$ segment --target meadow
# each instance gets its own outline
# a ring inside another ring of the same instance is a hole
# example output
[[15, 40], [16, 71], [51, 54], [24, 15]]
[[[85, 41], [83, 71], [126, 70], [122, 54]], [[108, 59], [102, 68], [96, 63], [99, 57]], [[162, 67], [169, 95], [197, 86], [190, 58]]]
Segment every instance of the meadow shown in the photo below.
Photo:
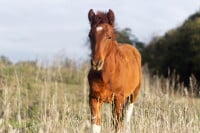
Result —
[[[88, 92], [87, 73], [89, 69], [89, 65], [87, 63], [80, 65], [73, 63], [62, 65], [54, 65], [50, 66], [38, 65], [37, 62], [22, 62], [17, 64], [0, 64], [0, 132], [5, 133], [85, 133], [89, 132], [90, 126], [90, 112], [88, 104]], [[143, 77], [141, 90], [138, 99], [137, 99], [131, 121], [131, 129], [133, 133], [198, 133], [200, 130], [200, 97], [192, 93], [199, 89], [194, 78], [191, 77], [191, 82], [189, 87], [185, 87], [183, 83], [179, 83], [179, 76], [173, 74], [167, 78], [155, 75], [153, 76], [149, 73], [148, 69], [145, 65], [143, 68]], [[108, 104], [104, 104], [102, 111], [103, 118], [102, 123], [102, 133], [108, 133], [112, 131], [111, 120], [111, 106]]]

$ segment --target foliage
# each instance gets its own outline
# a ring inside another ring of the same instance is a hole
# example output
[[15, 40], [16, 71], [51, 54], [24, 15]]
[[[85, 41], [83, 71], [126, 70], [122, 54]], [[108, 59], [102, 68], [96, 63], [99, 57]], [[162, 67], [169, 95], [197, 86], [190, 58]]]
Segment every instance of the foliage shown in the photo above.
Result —
[[175, 29], [170, 30], [162, 37], [157, 37], [153, 38], [149, 45], [145, 48], [144, 52], [144, 62], [149, 64], [150, 70], [154, 73], [158, 73], [158, 72], [167, 76], [169, 75], [169, 69], [172, 70], [176, 70], [177, 73], [180, 74], [180, 80], [185, 82], [185, 84], [189, 85], [189, 78], [193, 73], [199, 82], [200, 80], [200, 13], [198, 12], [188, 18], [181, 26]]
[[129, 28], [125, 28], [121, 30], [117, 30], [117, 41], [120, 43], [125, 43], [132, 44], [138, 39], [131, 33], [131, 29]]
[[141, 53], [143, 56], [143, 50], [145, 46], [145, 44], [137, 39], [137, 38], [133, 33], [132, 35], [132, 30], [129, 28], [125, 28], [120, 30], [118, 30], [120, 29], [116, 30], [117, 37], [117, 41], [120, 43], [123, 43], [133, 45], [137, 48], [138, 48], [138, 49]]
[[12, 63], [9, 59], [8, 57], [4, 56], [0, 56], [0, 66], [2, 64], [11, 65]]

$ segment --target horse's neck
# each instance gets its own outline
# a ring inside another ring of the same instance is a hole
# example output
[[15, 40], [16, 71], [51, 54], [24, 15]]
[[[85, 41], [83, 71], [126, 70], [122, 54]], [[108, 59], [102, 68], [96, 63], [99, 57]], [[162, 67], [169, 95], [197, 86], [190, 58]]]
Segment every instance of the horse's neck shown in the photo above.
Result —
[[117, 42], [112, 42], [115, 44], [111, 46], [113, 47], [111, 47], [109, 53], [106, 58], [105, 63], [107, 64], [106, 68], [107, 67], [111, 68], [114, 67], [116, 62], [115, 63], [116, 59], [116, 56], [118, 52], [117, 47]]
[[105, 82], [109, 80], [113, 75], [116, 69], [116, 65], [117, 59], [116, 61], [116, 56], [118, 52], [116, 42], [115, 44], [112, 48], [109, 54], [106, 58], [104, 64], [105, 65], [102, 72], [102, 75]]

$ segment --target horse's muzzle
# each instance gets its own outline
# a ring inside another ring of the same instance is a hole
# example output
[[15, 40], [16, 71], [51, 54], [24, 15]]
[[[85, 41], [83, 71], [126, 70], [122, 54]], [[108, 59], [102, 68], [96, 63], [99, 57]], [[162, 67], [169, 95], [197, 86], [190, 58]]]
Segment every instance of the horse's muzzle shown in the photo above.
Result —
[[98, 71], [102, 70], [104, 62], [102, 60], [94, 61], [96, 60], [91, 60], [91, 65], [93, 70]]

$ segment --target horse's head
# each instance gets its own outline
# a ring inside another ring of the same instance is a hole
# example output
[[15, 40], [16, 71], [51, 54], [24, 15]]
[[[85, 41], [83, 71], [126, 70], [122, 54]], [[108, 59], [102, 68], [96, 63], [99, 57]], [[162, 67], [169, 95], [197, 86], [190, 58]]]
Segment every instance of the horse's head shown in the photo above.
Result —
[[91, 28], [94, 26], [98, 26], [100, 24], [107, 23], [113, 26], [114, 26], [114, 14], [112, 10], [110, 8], [109, 11], [107, 13], [103, 12], [97, 12], [97, 14], [94, 13], [93, 9], [90, 9], [89, 13], [88, 14], [88, 18], [90, 22]]
[[114, 29], [113, 31], [114, 23], [114, 14], [112, 10], [110, 8], [109, 11], [107, 13], [101, 12], [97, 12], [97, 14], [94, 13], [93, 9], [91, 9], [88, 14], [88, 18], [90, 23], [91, 29], [89, 33], [90, 43], [91, 43], [92, 57], [91, 64], [93, 69], [99, 71], [103, 68], [104, 60], [112, 44], [112, 42], [114, 39]]
[[93, 70], [99, 71], [102, 70], [104, 63], [105, 58], [107, 57], [113, 48], [114, 44], [115, 37], [114, 33], [114, 29], [110, 24], [104, 23], [106, 24], [101, 24], [97, 26], [94, 26], [92, 27], [90, 35], [89, 34], [91, 44], [92, 56], [91, 63]]

